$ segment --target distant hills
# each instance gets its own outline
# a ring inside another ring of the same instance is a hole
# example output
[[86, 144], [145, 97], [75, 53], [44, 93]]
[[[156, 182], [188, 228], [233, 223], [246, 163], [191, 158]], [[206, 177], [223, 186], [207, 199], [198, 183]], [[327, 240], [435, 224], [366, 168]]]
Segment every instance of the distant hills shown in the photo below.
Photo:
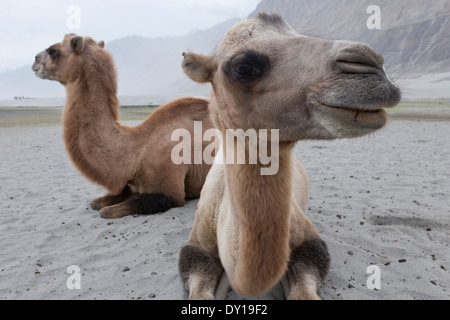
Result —
[[[221, 23], [207, 30], [192, 32], [185, 36], [150, 39], [142, 37], [132, 36], [112, 41], [106, 44], [105, 48], [113, 54], [118, 74], [118, 88], [120, 96], [153, 96], [157, 103], [180, 96], [193, 95], [209, 95], [209, 86], [196, 84], [187, 78], [182, 72], [181, 65], [183, 52], [188, 50], [211, 55], [227, 30], [240, 20], [236, 18]], [[0, 74], [0, 100], [12, 99], [17, 96], [22, 97], [42, 98], [65, 97], [65, 90], [62, 85], [56, 82], [38, 79], [32, 71], [31, 64], [15, 70]], [[43, 49], [48, 46], [52, 44], [43, 44]], [[136, 99], [127, 99], [128, 102]]]
[[[450, 72], [450, 0], [444, 0], [330, 0], [263, 0], [257, 8], [257, 11], [275, 12], [280, 14], [300, 33], [310, 33], [332, 39], [344, 39], [360, 41], [367, 43], [383, 54], [385, 58], [387, 68], [401, 78], [414, 77], [420, 75], [433, 73]], [[367, 14], [367, 8], [371, 5], [377, 5], [381, 10], [381, 30], [368, 30], [366, 23], [371, 14]]]
[[[251, 16], [260, 11], [280, 13], [300, 34], [335, 39], [344, 39], [361, 41], [369, 44], [385, 56], [387, 71], [393, 75], [405, 89], [406, 96], [415, 97], [450, 97], [450, 1], [446, 0], [317, 0], [263, 0]], [[180, 67], [182, 59], [181, 52], [188, 50], [207, 54], [211, 54], [227, 30], [239, 20], [233, 19], [219, 24], [208, 30], [192, 32], [186, 36], [154, 39], [138, 37], [127, 37], [107, 43], [106, 48], [113, 54], [118, 72], [120, 96], [148, 96], [159, 97], [158, 102], [163, 102], [178, 96], [193, 95], [209, 95], [210, 85], [196, 85], [184, 75]], [[11, 99], [15, 96], [45, 98], [66, 96], [63, 87], [57, 83], [38, 79], [31, 70], [31, 60], [29, 65], [0, 75], [0, 100]], [[367, 11], [368, 6], [375, 4], [381, 8], [381, 30], [368, 30], [366, 22], [370, 15]]]
[[122, 95], [142, 95], [167, 94], [174, 93], [180, 95], [200, 94], [209, 95], [209, 86], [196, 84], [185, 76], [181, 69], [182, 53], [189, 50], [205, 54], [213, 54], [214, 48], [218, 45], [226, 31], [234, 25], [240, 19], [232, 19], [215, 26], [209, 30], [192, 32], [184, 37], [150, 39], [138, 37], [129, 37], [108, 43], [106, 47], [113, 55], [118, 69], [119, 85], [119, 90]]

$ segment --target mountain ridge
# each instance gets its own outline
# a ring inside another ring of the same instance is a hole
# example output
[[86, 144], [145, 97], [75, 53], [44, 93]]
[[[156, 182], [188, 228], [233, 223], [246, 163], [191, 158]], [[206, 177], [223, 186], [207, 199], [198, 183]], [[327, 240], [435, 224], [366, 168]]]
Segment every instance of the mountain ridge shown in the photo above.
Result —
[[[387, 72], [412, 87], [405, 91], [427, 96], [426, 90], [414, 90], [424, 83], [443, 87], [432, 95], [449, 96], [445, 89], [448, 84], [447, 75], [450, 71], [450, 0], [376, 0], [377, 5], [381, 8], [381, 30], [369, 30], [365, 24], [370, 15], [367, 11], [368, 6], [374, 3], [370, 0], [263, 0], [250, 17], [261, 11], [281, 14], [286, 21], [301, 34], [339, 40], [353, 40], [367, 43], [385, 56]], [[118, 74], [119, 96], [161, 95], [168, 98], [191, 95], [209, 95], [210, 86], [197, 84], [188, 79], [181, 70], [182, 52], [191, 50], [198, 53], [211, 54], [227, 30], [240, 20], [235, 18], [218, 24], [209, 29], [191, 32], [181, 37], [146, 38], [137, 36], [129, 36], [106, 43], [106, 49], [112, 53]], [[65, 90], [59, 83], [38, 79], [31, 70], [31, 65], [0, 74], [0, 99], [11, 99], [15, 96], [38, 97], [65, 97]]]
[[[288, 23], [300, 33], [306, 24], [307, 29], [319, 30], [321, 35], [326, 38], [352, 40], [364, 42], [370, 45], [383, 54], [391, 72], [398, 74], [402, 77], [414, 78], [428, 72], [450, 72], [450, 36], [448, 30], [450, 30], [450, 0], [397, 0], [393, 1], [385, 0], [376, 0], [376, 4], [381, 10], [381, 30], [369, 30], [366, 25], [367, 20], [371, 14], [367, 12], [367, 8], [375, 2], [371, 0], [323, 0], [319, 1], [309, 0], [263, 0], [250, 16], [254, 16], [257, 12], [262, 11], [281, 14]], [[316, 6], [316, 12], [302, 8]]]

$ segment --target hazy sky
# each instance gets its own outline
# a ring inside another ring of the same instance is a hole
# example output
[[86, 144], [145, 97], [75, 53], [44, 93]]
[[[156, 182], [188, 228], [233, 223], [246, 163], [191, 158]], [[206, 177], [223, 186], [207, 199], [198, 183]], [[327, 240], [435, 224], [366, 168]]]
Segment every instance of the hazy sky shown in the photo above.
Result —
[[[32, 63], [36, 53], [44, 49], [49, 45], [61, 41], [66, 33], [76, 33], [82, 35], [88, 35], [97, 40], [109, 41], [132, 35], [148, 37], [177, 36], [186, 34], [193, 30], [206, 29], [233, 17], [244, 18], [255, 9], [260, 0], [120, 0], [116, 1], [108, 0], [9, 0], [0, 0], [0, 72]], [[76, 6], [74, 11], [69, 10], [72, 6]]]

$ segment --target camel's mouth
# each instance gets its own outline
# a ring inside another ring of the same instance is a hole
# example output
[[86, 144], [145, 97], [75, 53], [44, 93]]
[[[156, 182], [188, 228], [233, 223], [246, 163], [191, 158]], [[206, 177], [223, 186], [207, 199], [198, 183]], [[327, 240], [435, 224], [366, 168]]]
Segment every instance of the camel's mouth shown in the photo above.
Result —
[[33, 63], [32, 69], [34, 73], [35, 71], [36, 75], [40, 69], [40, 65], [36, 63], [34, 65]]
[[359, 107], [339, 107], [322, 104], [318, 104], [322, 107], [327, 108], [333, 113], [337, 113], [341, 118], [345, 118], [354, 122], [358, 122], [363, 125], [368, 124], [379, 123], [381, 120], [386, 121], [387, 115], [383, 108], [378, 108], [366, 109], [362, 107], [358, 108]]
[[386, 118], [386, 113], [383, 108], [377, 108], [370, 110], [365, 109], [361, 107], [362, 108], [352, 107], [338, 107], [327, 105], [321, 104], [322, 106], [335, 109], [339, 112], [344, 116], [350, 118], [352, 117], [352, 121], [356, 122], [361, 121], [370, 121], [377, 120], [381, 118]]
[[43, 65], [41, 63], [35, 62], [32, 67], [32, 69], [36, 76], [42, 79], [47, 79], [47, 74], [45, 73]]
[[312, 111], [315, 118], [336, 137], [347, 138], [362, 136], [383, 128], [387, 121], [387, 114], [383, 108], [377, 108], [373, 107], [369, 109], [362, 107], [341, 107], [331, 106], [315, 102], [313, 105]]

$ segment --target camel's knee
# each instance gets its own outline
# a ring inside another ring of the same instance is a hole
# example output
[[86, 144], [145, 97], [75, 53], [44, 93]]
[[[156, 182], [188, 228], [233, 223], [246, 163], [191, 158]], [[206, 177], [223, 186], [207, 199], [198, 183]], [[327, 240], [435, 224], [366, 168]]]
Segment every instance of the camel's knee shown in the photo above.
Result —
[[214, 299], [215, 290], [220, 277], [223, 271], [220, 261], [201, 249], [190, 245], [185, 245], [180, 252], [179, 265], [179, 273], [185, 287], [189, 292], [189, 299]]
[[318, 288], [322, 285], [329, 271], [331, 260], [326, 243], [321, 239], [315, 239], [303, 243], [302, 245], [292, 252], [287, 274], [288, 285], [287, 290], [285, 288], [285, 296], [289, 299], [314, 300], [320, 299], [317, 293]]
[[291, 254], [291, 271], [295, 274], [302, 274], [306, 270], [314, 273], [320, 283], [324, 281], [328, 273], [330, 266], [331, 260], [327, 245], [322, 239], [316, 239], [304, 242], [301, 246], [294, 250]]
[[124, 202], [124, 206], [125, 204], [133, 214], [143, 215], [150, 214], [163, 213], [174, 207], [178, 206], [173, 200], [166, 196], [162, 194], [136, 194]]

